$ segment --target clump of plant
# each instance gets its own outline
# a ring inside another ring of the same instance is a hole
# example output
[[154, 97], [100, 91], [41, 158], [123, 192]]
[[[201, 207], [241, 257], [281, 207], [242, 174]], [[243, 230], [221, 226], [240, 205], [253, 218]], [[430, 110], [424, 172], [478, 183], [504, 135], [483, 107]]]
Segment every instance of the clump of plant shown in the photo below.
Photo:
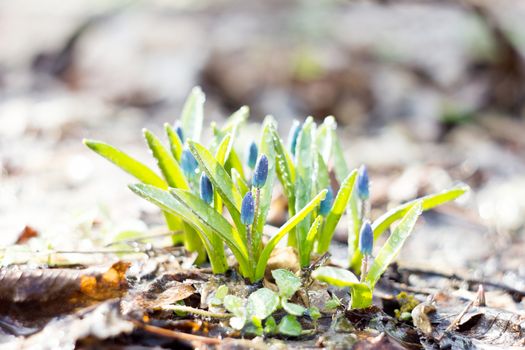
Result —
[[[289, 301], [302, 286], [301, 279], [288, 270], [282, 269], [275, 269], [272, 273], [278, 288], [277, 293], [267, 288], [261, 288], [249, 295], [247, 299], [242, 298], [234, 295], [225, 295], [222, 300], [224, 307], [234, 315], [230, 319], [230, 324], [234, 329], [243, 330], [248, 333], [259, 335], [266, 334], [280, 334], [288, 336], [297, 336], [301, 335], [303, 330], [301, 324], [297, 318], [303, 316], [316, 321], [320, 316], [320, 311], [315, 307], [306, 308], [303, 306]], [[272, 315], [279, 310], [283, 310], [285, 314], [278, 323]]]

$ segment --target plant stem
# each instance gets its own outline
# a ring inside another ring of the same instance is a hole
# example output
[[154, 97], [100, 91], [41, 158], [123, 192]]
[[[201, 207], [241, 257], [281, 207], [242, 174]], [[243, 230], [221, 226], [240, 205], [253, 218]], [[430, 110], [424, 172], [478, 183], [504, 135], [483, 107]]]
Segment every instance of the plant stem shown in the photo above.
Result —
[[362, 259], [361, 271], [360, 280], [362, 282], [364, 281], [367, 275], [368, 271], [368, 255], [364, 255]]
[[260, 188], [256, 188], [255, 203], [254, 218], [254, 222], [252, 226], [252, 228], [254, 232], [252, 232], [252, 243], [251, 241], [252, 253], [255, 254], [259, 251], [260, 235], [258, 231], [258, 219], [259, 215], [260, 197]]
[[205, 317], [216, 318], [229, 318], [233, 316], [232, 314], [224, 313], [216, 313], [184, 305], [166, 305], [161, 307], [163, 310], [183, 312], [186, 312]]
[[246, 225], [246, 230], [248, 254], [249, 254], [249, 259], [251, 267], [254, 268], [255, 263], [256, 264], [253, 256], [252, 237], [251, 227], [250, 225]]

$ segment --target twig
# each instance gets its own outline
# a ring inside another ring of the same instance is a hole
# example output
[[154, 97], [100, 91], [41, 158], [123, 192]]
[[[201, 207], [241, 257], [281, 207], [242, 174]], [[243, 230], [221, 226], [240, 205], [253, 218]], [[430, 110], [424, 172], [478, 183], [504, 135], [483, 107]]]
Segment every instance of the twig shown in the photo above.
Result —
[[440, 341], [446, 333], [450, 331], [455, 329], [461, 320], [461, 319], [470, 309], [474, 304], [475, 300], [471, 300], [466, 306], [460, 313], [451, 323], [445, 330], [442, 334], [437, 337], [436, 340]]
[[168, 305], [160, 307], [164, 310], [171, 311], [173, 311], [186, 312], [205, 317], [216, 318], [229, 318], [233, 316], [232, 314], [222, 313], [216, 313], [184, 305]]
[[216, 338], [212, 338], [196, 335], [186, 333], [167, 329], [151, 325], [149, 325], [136, 321], [132, 321], [136, 326], [150, 333], [170, 338], [172, 338], [187, 342], [197, 342], [202, 344], [213, 345], [217, 345], [221, 343], [222, 339]]

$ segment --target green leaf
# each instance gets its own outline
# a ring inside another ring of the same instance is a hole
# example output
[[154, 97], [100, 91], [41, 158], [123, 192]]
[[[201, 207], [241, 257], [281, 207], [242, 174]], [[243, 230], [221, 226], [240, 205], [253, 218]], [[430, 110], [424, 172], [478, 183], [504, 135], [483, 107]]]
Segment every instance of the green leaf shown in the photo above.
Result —
[[313, 211], [326, 196], [327, 190], [323, 190], [315, 197], [303, 208], [296, 214], [286, 222], [270, 240], [264, 248], [260, 256], [256, 269], [255, 277], [253, 282], [260, 280], [264, 276], [264, 272], [269, 258], [271, 253], [280, 240], [292, 229], [312, 211]]
[[372, 226], [374, 233], [374, 239], [380, 236], [383, 232], [389, 228], [391, 224], [405, 216], [405, 215], [412, 207], [416, 203], [421, 201], [422, 205], [422, 210], [425, 211], [455, 199], [459, 197], [470, 189], [466, 186], [458, 187], [443, 191], [439, 193], [429, 195], [409, 202], [390, 210], [373, 222]]
[[341, 306], [341, 302], [338, 297], [334, 295], [332, 299], [328, 300], [325, 304], [325, 309], [329, 310], [333, 310]]
[[317, 162], [316, 160], [315, 167], [315, 176], [314, 174], [316, 181], [316, 191], [320, 191], [320, 190], [328, 188], [330, 185], [329, 173], [328, 168], [320, 153], [318, 153]]
[[262, 235], [267, 216], [271, 205], [273, 189], [276, 175], [275, 174], [275, 154], [271, 132], [271, 129], [274, 123], [273, 118], [267, 117], [264, 124], [259, 147], [260, 153], [266, 155], [268, 162], [268, 174], [267, 179], [264, 185], [260, 190], [260, 196], [257, 215], [255, 225], [255, 229], [253, 233], [253, 242], [255, 259], [257, 260], [261, 251], [262, 239]]
[[325, 282], [334, 286], [339, 287], [348, 287], [360, 283], [359, 279], [351, 272], [348, 270], [336, 267], [323, 266], [318, 268], [312, 273], [312, 277], [320, 281]]
[[322, 156], [325, 163], [328, 164], [332, 153], [334, 136], [336, 136], [335, 132], [337, 125], [333, 116], [329, 116], [324, 119], [317, 132], [316, 137], [317, 148]]
[[240, 209], [242, 198], [240, 194], [235, 187], [230, 176], [210, 152], [203, 146], [190, 140], [189, 146], [192, 153], [195, 157], [203, 171], [204, 171], [212, 183], [216, 192], [222, 197], [227, 208], [239, 231], [245, 233], [245, 229], [240, 219]]
[[366, 281], [372, 286], [376, 284], [380, 277], [400, 251], [404, 243], [413, 230], [417, 220], [422, 212], [422, 202], [418, 201], [410, 207], [408, 211], [399, 224], [394, 230], [388, 239], [379, 251], [372, 264], [366, 277]]
[[[194, 216], [200, 220], [201, 225], [208, 227], [208, 229], [216, 233], [228, 245], [241, 265], [244, 261], [248, 262], [248, 252], [247, 247], [243, 239], [235, 228], [221, 215], [212, 207], [205, 202], [199, 197], [191, 192], [178, 189], [171, 189], [170, 191], [171, 195], [181, 203], [187, 210], [192, 212]], [[219, 240], [218, 242], [223, 242]]]
[[306, 246], [307, 254], [310, 255], [313, 249], [314, 244], [321, 224], [324, 218], [323, 216], [319, 215], [318, 215], [312, 224], [306, 238]]
[[178, 162], [180, 161], [183, 150], [183, 144], [180, 139], [173, 127], [168, 123], [164, 124], [165, 131], [167, 135], [169, 141], [170, 147], [171, 152], [173, 156], [177, 161]]
[[181, 116], [181, 126], [184, 132], [185, 138], [195, 141], [199, 141], [201, 136], [203, 121], [203, 109], [205, 100], [205, 96], [200, 87], [197, 86], [193, 88], [184, 105], [183, 110]]
[[227, 294], [229, 290], [227, 286], [226, 285], [222, 285], [218, 287], [215, 293], [215, 297], [221, 300], [225, 299], [224, 298]]
[[312, 273], [312, 277], [320, 281], [328, 283], [334, 286], [342, 288], [346, 287], [350, 287], [351, 293], [351, 308], [364, 308], [370, 306], [372, 302], [372, 289], [367, 284], [360, 282], [354, 274], [348, 270], [335, 267], [324, 266], [317, 269]]
[[301, 279], [294, 274], [290, 271], [285, 269], [276, 269], [271, 272], [274, 279], [279, 289], [279, 295], [287, 299], [291, 298], [297, 291], [301, 286]]
[[296, 337], [301, 335], [302, 331], [302, 327], [298, 320], [297, 320], [295, 316], [289, 315], [285, 315], [281, 320], [278, 327], [278, 332], [283, 335]]
[[[237, 130], [239, 126], [243, 124], [248, 119], [250, 111], [248, 106], [243, 106], [240, 108], [232, 114], [228, 118], [225, 124], [222, 128], [221, 131], [224, 133], [233, 132], [231, 131]], [[235, 133], [234, 136], [236, 136]]]
[[[314, 177], [314, 163], [317, 156], [314, 145], [315, 125], [312, 117], [308, 117], [305, 122], [297, 140], [296, 151], [296, 172], [295, 195], [295, 210], [298, 211], [310, 201], [314, 189], [313, 185], [315, 180]], [[295, 230], [296, 236], [296, 242], [299, 253], [301, 266], [304, 267], [309, 264], [309, 257], [307, 254], [305, 244], [307, 234], [311, 224], [310, 217], [308, 214], [307, 218], [298, 224]]]
[[344, 156], [344, 152], [339, 139], [336, 134], [335, 130], [332, 131], [334, 137], [333, 146], [333, 164], [335, 172], [336, 177], [339, 183], [342, 183], [345, 178], [349, 172], [349, 168], [346, 161]]
[[289, 201], [289, 205], [293, 206], [295, 208], [294, 204], [295, 192], [295, 167], [292, 160], [290, 155], [286, 149], [275, 127], [272, 127], [270, 131], [271, 133], [275, 151], [276, 155], [276, 169], [277, 175], [283, 187], [285, 194]]
[[236, 169], [231, 169], [232, 179], [233, 183], [235, 184], [237, 189], [243, 197], [244, 197], [246, 193], [250, 190], [248, 186], [237, 171]]
[[273, 316], [271, 316], [267, 318], [265, 322], [264, 331], [265, 334], [272, 334], [276, 332], [277, 328], [277, 324]]
[[215, 157], [218, 162], [223, 166], [228, 158], [233, 146], [233, 139], [231, 135], [232, 134], [227, 134], [222, 140], [217, 149]]
[[326, 219], [323, 229], [319, 238], [318, 253], [322, 254], [328, 251], [330, 243], [338, 223], [348, 205], [350, 199], [355, 186], [355, 182], [357, 175], [357, 170], [353, 170], [343, 181], [334, 201], [333, 205]]
[[92, 150], [116, 165], [136, 178], [143, 183], [152, 185], [164, 189], [168, 187], [167, 183], [149, 168], [120, 150], [104, 142], [94, 140], [84, 139], [83, 143]]
[[[129, 186], [133, 192], [171, 214], [180, 216], [195, 229], [197, 233], [203, 242], [209, 257], [212, 268], [215, 273], [223, 273], [228, 267], [224, 253], [223, 245], [221, 241], [217, 241], [215, 232], [219, 232], [226, 237], [232, 237], [234, 229], [222, 216], [218, 214], [207, 221], [198, 215], [196, 211], [188, 208], [187, 204], [183, 203], [168, 192], [149, 185], [139, 184]], [[240, 266], [247, 266], [246, 253], [242, 251], [241, 247], [236, 246], [232, 251], [239, 262]], [[211, 207], [201, 200], [201, 203], [197, 206], [202, 207], [202, 204], [213, 210]], [[176, 191], [187, 192], [182, 190], [173, 190]]]
[[231, 295], [227, 295], [224, 297], [223, 304], [225, 308], [225, 309], [233, 314], [238, 317], [245, 317], [245, 300], [237, 296]]
[[306, 310], [306, 314], [313, 320], [315, 321], [319, 319], [322, 316], [319, 309], [315, 306], [311, 306]]
[[298, 304], [287, 302], [287, 301], [283, 299], [281, 305], [286, 312], [291, 315], [298, 316], [302, 316], [306, 312], [306, 308]]
[[231, 149], [229, 157], [225, 165], [225, 169], [230, 173], [234, 169], [240, 174], [243, 179], [246, 179], [243, 167], [243, 164], [239, 156], [235, 150], [236, 149]]
[[152, 133], [148, 129], [143, 129], [143, 134], [152, 153], [157, 162], [157, 164], [169, 186], [184, 189], [190, 189], [184, 175], [177, 162], [162, 144], [160, 140]]
[[249, 319], [254, 316], [258, 318], [259, 320], [263, 320], [271, 315], [277, 308], [279, 304], [279, 298], [276, 293], [266, 288], [261, 288], [251, 294], [248, 298], [246, 306], [246, 311]]

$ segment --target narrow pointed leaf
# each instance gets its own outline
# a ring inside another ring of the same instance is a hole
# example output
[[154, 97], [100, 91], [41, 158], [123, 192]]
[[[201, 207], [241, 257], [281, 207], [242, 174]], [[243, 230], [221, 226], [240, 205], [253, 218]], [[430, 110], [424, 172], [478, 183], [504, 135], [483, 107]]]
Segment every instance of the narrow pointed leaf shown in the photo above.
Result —
[[232, 176], [232, 180], [236, 186], [236, 187], [240, 194], [244, 197], [245, 194], [250, 190], [248, 185], [237, 171], [236, 169], [232, 169], [231, 172]]
[[[229, 225], [222, 216], [218, 215], [221, 219], [217, 219], [221, 224], [216, 224], [215, 219], [212, 224], [203, 220], [196, 212], [190, 209], [183, 203], [168, 192], [149, 185], [139, 184], [129, 186], [134, 193], [156, 205], [165, 211], [171, 214], [181, 216], [190, 225], [194, 228], [196, 232], [202, 240], [207, 251], [214, 271], [220, 271], [224, 272], [227, 268], [227, 265], [222, 242], [217, 240], [215, 232], [221, 229], [225, 229], [224, 236], [232, 236], [231, 232], [226, 225]], [[233, 251], [240, 264], [246, 264], [246, 260], [241, 251]]]
[[466, 186], [461, 186], [434, 194], [428, 195], [418, 199], [409, 202], [390, 210], [373, 222], [372, 226], [374, 233], [374, 237], [375, 239], [380, 236], [383, 232], [389, 228], [391, 224], [400, 219], [408, 212], [415, 203], [421, 201], [422, 205], [422, 210], [424, 211], [428, 210], [455, 199], [466, 193], [470, 189]]
[[288, 152], [284, 146], [282, 141], [275, 127], [272, 127], [270, 131], [272, 136], [272, 139], [274, 144], [276, 161], [276, 169], [277, 175], [283, 187], [285, 194], [289, 201], [289, 206], [295, 207], [294, 203], [295, 193], [295, 172], [294, 165], [290, 156]]
[[175, 130], [170, 124], [166, 123], [165, 123], [164, 127], [169, 141], [170, 147], [171, 152], [173, 156], [177, 161], [177, 162], [181, 162], [180, 161], [184, 146], [180, 139]]
[[205, 99], [205, 96], [200, 87], [194, 87], [191, 92], [184, 105], [183, 110], [181, 116], [181, 125], [185, 136], [188, 140], [199, 141], [201, 136], [203, 121], [203, 111]]
[[353, 170], [345, 179], [342, 183], [340, 188], [334, 201], [334, 203], [327, 217], [323, 228], [319, 238], [318, 252], [321, 254], [327, 252], [336, 227], [339, 221], [347, 207], [353, 191], [357, 175], [357, 170]]
[[145, 165], [115, 147], [100, 141], [84, 139], [83, 141], [85, 145], [100, 155], [135, 177], [141, 182], [165, 189], [168, 187], [167, 183], [153, 171]]
[[257, 264], [256, 272], [255, 277], [255, 281], [259, 280], [263, 277], [266, 266], [271, 253], [281, 239], [292, 229], [300, 222], [318, 206], [321, 200], [325, 198], [327, 190], [324, 190], [316, 196], [303, 208], [299, 211], [283, 225], [273, 237], [269, 241], [261, 253], [259, 260]]
[[164, 146], [162, 144], [160, 140], [152, 133], [144, 128], [143, 133], [152, 154], [156, 160], [157, 164], [169, 186], [184, 189], [190, 189], [184, 175], [177, 162]]
[[390, 264], [400, 251], [404, 243], [413, 230], [417, 220], [422, 212], [422, 202], [419, 201], [411, 206], [399, 224], [394, 230], [383, 246], [382, 246], [374, 260], [366, 277], [366, 281], [373, 287]]
[[320, 126], [316, 134], [316, 138], [317, 148], [322, 157], [327, 165], [331, 157], [333, 146], [333, 142], [337, 125], [333, 116], [327, 116], [324, 120]]
[[241, 222], [240, 217], [240, 210], [242, 199], [240, 194], [235, 187], [230, 176], [210, 152], [203, 146], [190, 140], [189, 145], [191, 151], [206, 174], [214, 186], [215, 191], [217, 191], [222, 198], [231, 216], [239, 230], [244, 230], [244, 226]]

